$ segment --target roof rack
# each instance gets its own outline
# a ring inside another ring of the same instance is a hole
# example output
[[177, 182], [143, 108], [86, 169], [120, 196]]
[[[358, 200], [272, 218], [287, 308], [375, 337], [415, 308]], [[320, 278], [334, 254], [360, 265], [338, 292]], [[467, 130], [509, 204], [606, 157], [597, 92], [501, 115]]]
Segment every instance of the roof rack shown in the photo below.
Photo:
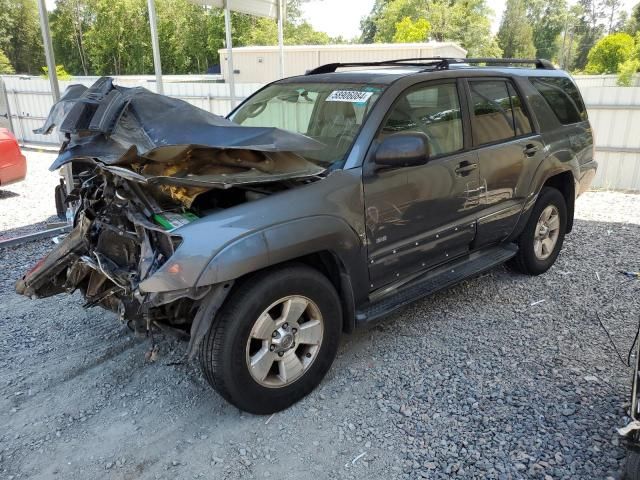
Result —
[[418, 57], [414, 58], [409, 58], [379, 61], [375, 62], [364, 62], [332, 63], [321, 65], [313, 69], [307, 71], [305, 75], [312, 75], [328, 73], [333, 73], [339, 68], [359, 67], [370, 66], [402, 66], [427, 67], [424, 69], [443, 70], [448, 70], [451, 65], [461, 65], [484, 64], [488, 67], [504, 65], [535, 65], [536, 69], [554, 70], [555, 68], [551, 62], [545, 59], [525, 59], [503, 58], [462, 58], [440, 57]]

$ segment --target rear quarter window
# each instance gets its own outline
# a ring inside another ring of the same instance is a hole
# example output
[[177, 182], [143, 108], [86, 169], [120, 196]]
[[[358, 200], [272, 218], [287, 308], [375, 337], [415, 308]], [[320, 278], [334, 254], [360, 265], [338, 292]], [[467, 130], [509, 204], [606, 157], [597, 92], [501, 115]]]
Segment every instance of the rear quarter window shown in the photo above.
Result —
[[560, 122], [565, 125], [569, 124], [578, 123], [587, 120], [587, 112], [579, 92], [572, 80], [568, 78], [558, 77], [530, 77], [531, 83], [541, 95], [552, 110]]

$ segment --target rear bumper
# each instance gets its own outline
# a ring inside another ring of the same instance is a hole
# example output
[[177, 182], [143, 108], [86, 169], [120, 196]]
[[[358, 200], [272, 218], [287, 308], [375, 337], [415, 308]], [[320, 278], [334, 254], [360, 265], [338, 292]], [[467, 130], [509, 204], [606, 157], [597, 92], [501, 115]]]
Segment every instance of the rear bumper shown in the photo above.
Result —
[[576, 197], [580, 195], [589, 189], [592, 183], [596, 173], [598, 165], [595, 160], [592, 160], [579, 166], [579, 174], [578, 183], [576, 191]]

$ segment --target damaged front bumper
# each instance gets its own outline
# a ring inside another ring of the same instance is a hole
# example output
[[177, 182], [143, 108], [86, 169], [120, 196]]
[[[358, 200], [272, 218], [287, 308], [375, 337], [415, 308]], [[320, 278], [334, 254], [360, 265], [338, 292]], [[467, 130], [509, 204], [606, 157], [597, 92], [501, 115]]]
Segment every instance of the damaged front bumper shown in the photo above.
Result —
[[146, 219], [141, 213], [133, 211], [131, 205], [137, 203], [121, 195], [94, 199], [83, 196], [84, 207], [79, 210], [73, 231], [16, 283], [16, 292], [35, 299], [80, 290], [86, 299], [85, 307], [99, 306], [117, 313], [121, 321], [138, 331], [149, 331], [154, 327], [180, 332], [191, 338], [188, 353], [192, 356], [228, 292], [232, 282], [202, 287], [190, 287], [169, 291], [143, 291], [139, 285], [151, 276], [171, 257], [183, 239]]

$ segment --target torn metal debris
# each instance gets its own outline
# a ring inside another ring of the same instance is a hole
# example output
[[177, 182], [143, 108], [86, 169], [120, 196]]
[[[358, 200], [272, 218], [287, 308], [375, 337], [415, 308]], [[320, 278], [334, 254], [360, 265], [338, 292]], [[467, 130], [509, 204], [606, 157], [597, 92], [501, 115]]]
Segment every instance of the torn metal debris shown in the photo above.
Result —
[[176, 99], [155, 94], [143, 88], [125, 88], [114, 85], [112, 79], [104, 77], [89, 88], [79, 85], [70, 87], [59, 102], [55, 104], [39, 133], [50, 134], [56, 126], [65, 137], [52, 171], [72, 161], [75, 185], [67, 201], [74, 203], [76, 212], [73, 231], [17, 282], [16, 292], [32, 297], [43, 297], [80, 290], [86, 298], [86, 307], [100, 306], [118, 313], [121, 320], [137, 330], [149, 330], [154, 324], [191, 333], [190, 354], [209, 328], [211, 320], [226, 296], [230, 283], [151, 293], [142, 291], [138, 286], [155, 273], [172, 255], [183, 240], [175, 230], [217, 211], [319, 179], [325, 169], [301, 156], [300, 152], [324, 147], [321, 143], [302, 135], [274, 128], [244, 127]]

